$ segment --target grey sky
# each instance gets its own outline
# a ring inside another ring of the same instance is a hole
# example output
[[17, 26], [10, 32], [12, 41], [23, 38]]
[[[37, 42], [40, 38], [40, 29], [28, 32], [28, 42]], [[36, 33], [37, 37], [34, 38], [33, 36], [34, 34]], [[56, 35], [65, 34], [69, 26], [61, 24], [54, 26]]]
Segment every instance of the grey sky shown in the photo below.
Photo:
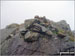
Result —
[[58, 21], [62, 20], [66, 20], [67, 22], [70, 26], [73, 31], [74, 29], [74, 1], [1, 1], [1, 28], [7, 27], [5, 26], [8, 25], [12, 23], [19, 23], [19, 24], [24, 22], [24, 20], [32, 18], [36, 15], [43, 16], [45, 16], [49, 19], [57, 22]]

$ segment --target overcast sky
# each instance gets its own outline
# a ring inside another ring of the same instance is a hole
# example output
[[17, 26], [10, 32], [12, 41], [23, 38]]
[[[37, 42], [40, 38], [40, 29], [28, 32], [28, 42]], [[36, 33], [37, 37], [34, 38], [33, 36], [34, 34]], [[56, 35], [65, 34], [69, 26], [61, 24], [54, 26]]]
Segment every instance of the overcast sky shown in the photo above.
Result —
[[12, 23], [19, 23], [19, 24], [24, 22], [24, 20], [32, 18], [36, 15], [43, 16], [47, 16], [45, 17], [56, 22], [62, 20], [66, 20], [67, 22], [70, 26], [73, 31], [74, 29], [74, 1], [1, 1], [1, 28], [5, 28], [7, 24], [8, 25]]

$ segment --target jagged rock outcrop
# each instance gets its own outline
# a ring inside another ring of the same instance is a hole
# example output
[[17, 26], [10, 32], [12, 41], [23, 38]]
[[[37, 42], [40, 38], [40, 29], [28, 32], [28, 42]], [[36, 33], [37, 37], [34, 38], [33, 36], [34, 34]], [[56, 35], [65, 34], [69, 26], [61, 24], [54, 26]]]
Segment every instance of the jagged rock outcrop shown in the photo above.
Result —
[[61, 28], [67, 31], [71, 31], [69, 24], [67, 24], [65, 20], [61, 20], [61, 21], [57, 23]]
[[[64, 20], [56, 23], [56, 22], [51, 21], [47, 19], [46, 19], [45, 15], [44, 17], [35, 16], [34, 19], [24, 20], [26, 21], [22, 24], [17, 26], [12, 25], [8, 25], [10, 26], [5, 29], [8, 29], [7, 32], [11, 31], [9, 32], [11, 33], [7, 33], [3, 38], [3, 33], [4, 34], [5, 34], [5, 30], [2, 34], [3, 29], [2, 31], [1, 29], [1, 35], [2, 37], [0, 37], [5, 39], [2, 39], [0, 46], [1, 44], [1, 55], [56, 55], [60, 53], [62, 51], [69, 51], [67, 50], [72, 51], [74, 51], [75, 46], [74, 45], [74, 40], [73, 38], [74, 36], [71, 31], [69, 26]], [[10, 30], [11, 29], [13, 30]]]

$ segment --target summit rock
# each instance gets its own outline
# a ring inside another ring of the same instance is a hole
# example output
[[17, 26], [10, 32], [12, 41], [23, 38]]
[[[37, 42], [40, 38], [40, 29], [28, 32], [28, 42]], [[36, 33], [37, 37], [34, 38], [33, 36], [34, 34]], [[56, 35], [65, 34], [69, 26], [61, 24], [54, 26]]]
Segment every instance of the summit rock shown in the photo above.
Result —
[[20, 24], [13, 24], [9, 25], [4, 29], [2, 29], [0, 30], [1, 34], [1, 38], [0, 36], [1, 40], [0, 44], [1, 46], [1, 50], [0, 48], [1, 52], [1, 55], [57, 55], [58, 53], [58, 56], [60, 55], [60, 52], [66, 51], [64, 52], [70, 51], [74, 52], [75, 46], [74, 47], [75, 42], [74, 37], [75, 37], [70, 28], [69, 24], [65, 23], [67, 22], [63, 20], [59, 22], [55, 22], [47, 19], [45, 16], [41, 17], [40, 16], [36, 16], [32, 19], [29, 19], [24, 21], [24, 23]]

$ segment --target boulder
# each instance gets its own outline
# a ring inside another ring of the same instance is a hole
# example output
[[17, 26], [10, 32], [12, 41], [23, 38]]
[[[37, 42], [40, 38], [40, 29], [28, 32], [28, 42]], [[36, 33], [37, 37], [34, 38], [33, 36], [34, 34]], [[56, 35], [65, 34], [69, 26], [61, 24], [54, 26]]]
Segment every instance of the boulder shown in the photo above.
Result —
[[65, 20], [60, 20], [62, 21], [56, 23], [60, 26], [58, 27], [60, 27], [66, 31], [71, 31], [69, 24], [67, 24]]
[[24, 39], [25, 41], [30, 42], [37, 41], [39, 37], [39, 33], [28, 31], [25, 36]]
[[41, 33], [39, 34], [44, 34], [50, 36], [52, 35], [52, 32], [47, 28], [39, 24], [34, 24], [30, 29], [31, 31]]
[[[34, 24], [34, 25], [39, 27], [40, 29], [38, 32], [41, 34], [46, 34], [44, 35], [52, 36], [52, 32], [47, 28], [39, 24]], [[34, 28], [35, 28], [35, 27], [34, 26]]]
[[65, 34], [59, 33], [56, 35], [61, 38], [64, 38], [65, 36]]
[[52, 37], [53, 33], [49, 30], [47, 30], [46, 33], [48, 36]]
[[41, 27], [40, 27], [36, 25], [32, 25], [32, 28], [31, 26], [29, 30], [36, 32], [41, 32], [42, 31]]
[[33, 25], [40, 27], [42, 31], [42, 32], [46, 32], [47, 30], [47, 28], [41, 25], [36, 23], [36, 24]]
[[37, 19], [33, 19], [35, 20], [26, 20], [25, 23], [25, 28], [27, 29], [29, 29], [34, 26], [32, 25], [36, 23], [39, 24], [40, 24], [40, 21]]
[[34, 21], [33, 19], [28, 19], [30, 20], [25, 20], [24, 24], [26, 29], [32, 25]]

